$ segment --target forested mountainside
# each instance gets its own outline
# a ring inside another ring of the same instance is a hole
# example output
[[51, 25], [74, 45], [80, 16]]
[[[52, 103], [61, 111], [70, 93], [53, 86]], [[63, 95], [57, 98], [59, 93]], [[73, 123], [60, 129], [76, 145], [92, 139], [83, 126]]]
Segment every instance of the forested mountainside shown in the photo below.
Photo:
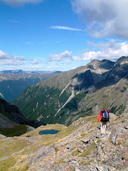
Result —
[[91, 61], [90, 63], [85, 66], [80, 67], [70, 71], [65, 72], [40, 82], [35, 85], [29, 87], [22, 92], [20, 96], [13, 101], [13, 105], [14, 104], [19, 107], [24, 116], [30, 119], [36, 119], [45, 123], [45, 124], [50, 123], [58, 123], [62, 124], [69, 125], [74, 121], [81, 117], [84, 117], [90, 115], [94, 115], [98, 113], [101, 108], [106, 108], [116, 115], [120, 115], [124, 112], [128, 112], [128, 57], [121, 57], [115, 62], [107, 60], [101, 60], [103, 61], [95, 60]]
[[23, 90], [29, 86], [34, 85], [39, 82], [43, 80], [47, 79], [59, 73], [60, 72], [44, 72], [34, 71], [36, 72], [31, 71], [13, 70], [8, 70], [4, 71], [0, 71], [0, 97], [4, 99], [9, 102], [10, 101], [11, 101], [20, 95], [20, 94]]

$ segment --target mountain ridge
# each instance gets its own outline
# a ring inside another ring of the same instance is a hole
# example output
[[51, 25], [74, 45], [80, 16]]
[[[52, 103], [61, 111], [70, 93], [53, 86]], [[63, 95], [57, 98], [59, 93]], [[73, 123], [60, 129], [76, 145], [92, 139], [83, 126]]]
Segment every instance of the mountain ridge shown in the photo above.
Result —
[[6, 71], [0, 71], [0, 97], [8, 101], [12, 101], [14, 99], [19, 96], [22, 91], [29, 86], [34, 85], [41, 81], [49, 78], [55, 75], [59, 74], [59, 72], [55, 72], [37, 71], [31, 71], [13, 70], [8, 70]]
[[[125, 94], [128, 94], [128, 90], [127, 86], [128, 82], [127, 76], [128, 72], [128, 57], [122, 57], [116, 62], [105, 60], [100, 61], [94, 60], [85, 66], [80, 67], [73, 70], [67, 71], [43, 81], [24, 90], [21, 94], [13, 103], [17, 105], [25, 116], [31, 119], [37, 119], [43, 121], [47, 124], [48, 123], [58, 123], [62, 124], [69, 125], [80, 117], [91, 115], [95, 115], [97, 111], [101, 108], [107, 108], [111, 111], [114, 111], [114, 109], [117, 109], [115, 114], [120, 115], [122, 111], [127, 111], [127, 98]], [[111, 98], [111, 94], [116, 97], [120, 97], [120, 101], [114, 98]], [[125, 100], [124, 102], [123, 96], [125, 96]]]

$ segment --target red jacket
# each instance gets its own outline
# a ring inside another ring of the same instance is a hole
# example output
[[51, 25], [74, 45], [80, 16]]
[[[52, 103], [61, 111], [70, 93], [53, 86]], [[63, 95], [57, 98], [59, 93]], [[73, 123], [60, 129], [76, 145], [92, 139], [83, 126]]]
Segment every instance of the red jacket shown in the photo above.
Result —
[[[109, 111], [106, 109], [102, 109], [99, 114], [98, 117], [97, 122], [99, 122], [102, 118], [102, 110], [106, 110], [109, 114]], [[109, 116], [110, 118], [110, 115]]]

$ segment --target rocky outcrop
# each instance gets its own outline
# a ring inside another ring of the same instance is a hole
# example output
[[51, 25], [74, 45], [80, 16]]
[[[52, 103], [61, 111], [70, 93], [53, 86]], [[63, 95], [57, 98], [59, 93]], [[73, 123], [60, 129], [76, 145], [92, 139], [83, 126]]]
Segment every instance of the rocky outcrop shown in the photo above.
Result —
[[33, 157], [28, 162], [29, 169], [27, 170], [32, 171], [36, 170], [45, 171], [83, 171], [127, 171], [128, 169], [128, 114], [124, 116], [116, 119], [114, 115], [114, 122], [111, 118], [111, 122], [108, 125], [105, 136], [100, 133], [100, 125], [96, 123], [92, 120], [88, 121], [81, 119], [72, 124], [72, 128], [74, 131], [69, 135], [61, 139], [57, 142], [45, 148], [40, 148]]
[[[39, 171], [128, 171], [128, 114], [125, 114], [119, 117], [115, 116], [116, 115], [110, 113], [111, 118], [110, 123], [109, 122], [106, 130], [106, 134], [101, 134], [100, 127], [100, 123], [97, 123], [97, 116], [93, 116], [81, 118], [68, 127], [61, 125], [50, 125], [38, 127], [38, 128], [19, 137], [12, 138], [8, 138], [4, 136], [0, 135], [0, 152], [1, 156], [0, 161], [0, 169], [3, 170], [18, 170]], [[53, 135], [39, 135], [39, 130], [54, 129], [60, 130], [59, 134]], [[11, 161], [11, 164], [8, 163]]]

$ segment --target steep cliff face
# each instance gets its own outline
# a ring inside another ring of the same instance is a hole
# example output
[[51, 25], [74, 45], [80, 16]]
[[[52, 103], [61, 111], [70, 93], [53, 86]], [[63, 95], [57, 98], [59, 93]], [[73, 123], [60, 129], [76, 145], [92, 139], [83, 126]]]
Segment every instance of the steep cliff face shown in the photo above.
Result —
[[128, 57], [122, 57], [116, 62], [106, 60], [100, 61], [94, 60], [87, 65], [75, 69], [67, 72], [62, 73], [54, 77], [47, 79], [49, 80], [42, 81], [37, 84], [26, 89], [21, 94], [13, 103], [17, 105], [20, 109], [25, 117], [32, 119], [36, 119], [41, 121], [45, 123], [59, 123], [69, 125], [74, 121], [81, 117], [96, 114], [100, 108], [108, 108], [110, 111], [119, 115], [124, 111], [127, 112], [128, 90], [128, 81], [127, 77], [128, 71]]
[[[101, 134], [100, 127], [100, 123], [97, 123], [97, 116], [91, 116], [79, 119], [72, 124], [68, 127], [59, 124], [53, 125], [42, 126], [19, 137], [12, 138], [8, 138], [0, 135], [0, 147], [1, 149], [0, 154], [1, 158], [0, 163], [0, 170], [22, 170], [35, 171], [33, 170], [42, 171], [69, 171], [107, 171], [109, 170], [114, 171], [127, 171], [128, 165], [128, 114], [125, 113], [118, 117], [110, 112], [111, 117], [106, 130], [106, 134]], [[48, 130], [55, 129], [61, 131], [57, 134], [51, 135], [39, 135], [39, 131], [44, 130]]]

